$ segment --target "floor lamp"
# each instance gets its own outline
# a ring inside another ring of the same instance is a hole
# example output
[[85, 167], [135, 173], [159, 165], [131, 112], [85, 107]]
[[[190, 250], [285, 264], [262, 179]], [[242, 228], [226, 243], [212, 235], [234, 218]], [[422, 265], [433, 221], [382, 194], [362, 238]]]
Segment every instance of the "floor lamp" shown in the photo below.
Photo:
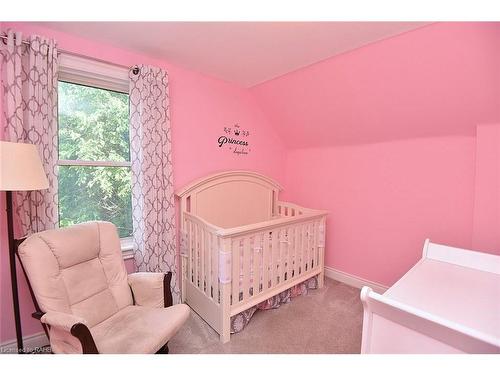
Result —
[[0, 191], [6, 191], [6, 205], [10, 268], [12, 292], [18, 353], [24, 353], [22, 334], [19, 304], [16, 265], [16, 255], [17, 247], [16, 240], [14, 236], [12, 192], [19, 191], [30, 191], [47, 189], [49, 185], [37, 150], [35, 146], [31, 144], [7, 142], [0, 142]]

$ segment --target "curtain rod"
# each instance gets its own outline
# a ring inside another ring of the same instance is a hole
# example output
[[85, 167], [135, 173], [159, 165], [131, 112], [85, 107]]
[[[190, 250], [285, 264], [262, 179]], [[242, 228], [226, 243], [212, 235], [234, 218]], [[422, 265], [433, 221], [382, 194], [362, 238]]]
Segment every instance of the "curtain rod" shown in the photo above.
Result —
[[[133, 71], [134, 74], [138, 74], [139, 70], [139, 69], [137, 65], [131, 66], [127, 66], [106, 61], [94, 58], [90, 58], [91, 59], [105, 63], [128, 69]], [[90, 57], [84, 55], [72, 52], [71, 52], [61, 49], [58, 48], [58, 53], [63, 53], [86, 58]], [[0, 38], [3, 39], [3, 43], [6, 44], [6, 40], [8, 39], [8, 36], [4, 34], [5, 35], [0, 35]], [[30, 41], [24, 40], [22, 40], [22, 44], [31, 45]]]

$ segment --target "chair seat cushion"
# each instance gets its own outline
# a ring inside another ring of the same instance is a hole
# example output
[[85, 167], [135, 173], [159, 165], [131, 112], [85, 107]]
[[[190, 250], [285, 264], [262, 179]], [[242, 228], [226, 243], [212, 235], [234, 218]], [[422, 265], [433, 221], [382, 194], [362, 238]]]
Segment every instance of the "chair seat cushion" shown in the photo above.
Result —
[[109, 318], [98, 324], [90, 329], [98, 350], [101, 353], [119, 353], [123, 354], [142, 353], [155, 353], [173, 337], [189, 316], [189, 307], [184, 304], [178, 304], [167, 308], [155, 308], [131, 305], [122, 309]]

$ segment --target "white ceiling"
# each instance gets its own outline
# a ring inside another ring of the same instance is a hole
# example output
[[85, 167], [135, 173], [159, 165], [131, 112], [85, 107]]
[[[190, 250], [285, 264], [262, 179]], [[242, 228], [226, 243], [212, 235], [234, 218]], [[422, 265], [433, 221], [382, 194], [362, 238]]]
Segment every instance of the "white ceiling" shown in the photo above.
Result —
[[98, 40], [119, 47], [129, 49], [167, 60], [177, 65], [235, 83], [245, 87], [250, 87], [300, 68], [378, 40], [390, 37], [428, 24], [423, 22], [42, 22], [44, 26], [94, 40]]

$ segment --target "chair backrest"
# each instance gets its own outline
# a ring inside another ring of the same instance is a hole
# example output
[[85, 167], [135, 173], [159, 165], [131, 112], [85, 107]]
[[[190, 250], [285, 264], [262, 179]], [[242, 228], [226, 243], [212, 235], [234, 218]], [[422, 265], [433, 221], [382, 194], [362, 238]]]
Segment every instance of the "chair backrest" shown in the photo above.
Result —
[[30, 236], [19, 246], [18, 252], [37, 301], [43, 312], [54, 311], [68, 313], [87, 319], [90, 328], [113, 315], [121, 309], [133, 303], [132, 296], [127, 280], [127, 273], [122, 257], [119, 239], [116, 228], [112, 223], [99, 221], [79, 224], [64, 228], [44, 231]]

